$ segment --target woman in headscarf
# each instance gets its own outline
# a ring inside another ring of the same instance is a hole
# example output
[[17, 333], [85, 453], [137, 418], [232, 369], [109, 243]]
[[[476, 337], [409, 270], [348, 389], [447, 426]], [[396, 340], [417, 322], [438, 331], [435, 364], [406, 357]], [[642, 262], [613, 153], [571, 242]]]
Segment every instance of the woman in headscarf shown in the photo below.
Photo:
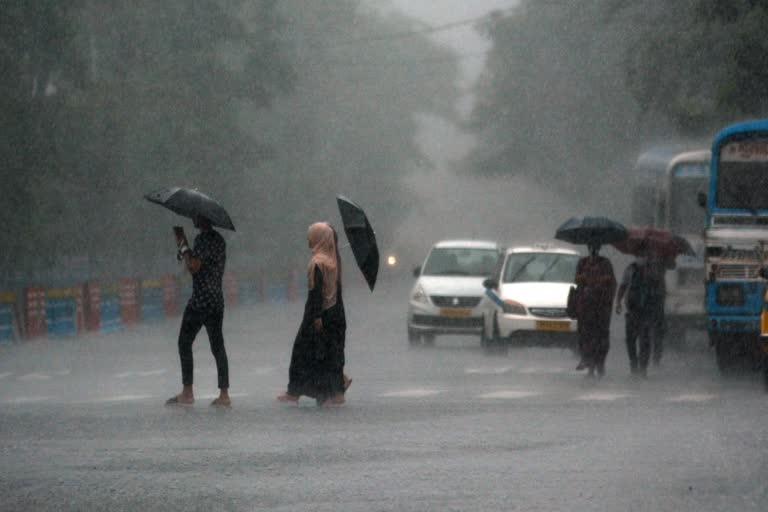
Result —
[[579, 288], [577, 310], [579, 344], [582, 360], [577, 369], [587, 369], [590, 377], [596, 374], [601, 377], [605, 375], [605, 361], [610, 345], [610, 327], [613, 299], [616, 287], [616, 281], [612, 265], [608, 259], [599, 255], [600, 245], [596, 244], [588, 245], [589, 255], [581, 259], [577, 266], [575, 281]]
[[328, 223], [321, 222], [310, 225], [308, 232], [308, 242], [312, 255], [307, 269], [308, 283], [308, 294], [303, 318], [294, 343], [289, 371], [288, 391], [278, 396], [278, 401], [296, 404], [302, 395], [316, 399], [318, 405], [335, 406], [344, 404], [344, 394], [351, 381], [343, 372], [345, 361], [344, 351], [346, 324], [341, 285], [341, 265], [337, 247], [338, 238], [335, 231]]

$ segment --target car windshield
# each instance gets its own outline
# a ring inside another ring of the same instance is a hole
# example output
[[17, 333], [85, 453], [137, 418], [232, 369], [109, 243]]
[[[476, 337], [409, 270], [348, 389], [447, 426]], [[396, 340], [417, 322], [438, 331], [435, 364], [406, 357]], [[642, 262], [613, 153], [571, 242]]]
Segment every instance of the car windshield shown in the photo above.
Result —
[[578, 255], [570, 254], [546, 253], [516, 253], [509, 256], [506, 263], [503, 278], [503, 283], [526, 282], [573, 282], [579, 257]]
[[498, 255], [497, 251], [490, 249], [460, 248], [433, 248], [424, 266], [422, 275], [445, 276], [492, 276], [496, 270]]

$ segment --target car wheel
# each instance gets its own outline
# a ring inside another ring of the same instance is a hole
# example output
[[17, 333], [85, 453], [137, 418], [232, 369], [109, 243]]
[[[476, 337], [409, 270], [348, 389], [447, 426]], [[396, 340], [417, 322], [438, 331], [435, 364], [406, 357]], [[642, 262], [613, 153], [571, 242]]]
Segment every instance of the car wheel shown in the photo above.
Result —
[[425, 346], [434, 346], [435, 342], [435, 335], [430, 333], [431, 334], [424, 334], [423, 337], [423, 342]]
[[408, 341], [410, 346], [418, 346], [421, 342], [421, 337], [417, 332], [412, 329], [408, 328]]
[[739, 343], [738, 336], [730, 335], [719, 335], [715, 341], [715, 350], [716, 362], [721, 375], [726, 376], [732, 376], [737, 373], [738, 367], [738, 348], [737, 344]]

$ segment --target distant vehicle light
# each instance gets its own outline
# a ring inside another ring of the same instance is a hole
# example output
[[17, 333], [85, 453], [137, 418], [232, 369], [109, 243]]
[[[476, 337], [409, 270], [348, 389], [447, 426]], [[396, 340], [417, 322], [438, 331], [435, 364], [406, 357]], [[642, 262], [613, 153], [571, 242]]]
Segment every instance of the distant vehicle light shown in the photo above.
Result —
[[389, 257], [388, 255], [387, 262], [388, 266], [393, 267], [397, 264], [397, 260], [396, 256], [392, 255], [390, 255]]

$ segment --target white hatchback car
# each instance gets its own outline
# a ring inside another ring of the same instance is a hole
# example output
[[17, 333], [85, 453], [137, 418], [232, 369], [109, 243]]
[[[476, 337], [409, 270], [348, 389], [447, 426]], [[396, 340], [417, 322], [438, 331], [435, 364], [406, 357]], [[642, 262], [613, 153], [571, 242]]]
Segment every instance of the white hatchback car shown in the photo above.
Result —
[[580, 254], [575, 250], [543, 244], [531, 246], [511, 248], [507, 250], [498, 275], [484, 282], [487, 299], [482, 302], [484, 309], [484, 347], [502, 346], [509, 342], [519, 344], [530, 343], [562, 346], [577, 349], [577, 322], [566, 315], [567, 298], [573, 283]]
[[425, 344], [433, 344], [436, 335], [451, 334], [471, 334], [480, 335], [483, 328], [483, 312], [480, 305], [485, 293], [483, 284], [484, 280], [498, 273], [498, 266], [503, 252], [497, 243], [488, 241], [455, 240], [439, 242], [432, 247], [422, 267], [418, 267], [414, 272], [417, 279], [410, 293], [407, 321], [408, 340], [411, 345], [417, 345], [423, 340]]

